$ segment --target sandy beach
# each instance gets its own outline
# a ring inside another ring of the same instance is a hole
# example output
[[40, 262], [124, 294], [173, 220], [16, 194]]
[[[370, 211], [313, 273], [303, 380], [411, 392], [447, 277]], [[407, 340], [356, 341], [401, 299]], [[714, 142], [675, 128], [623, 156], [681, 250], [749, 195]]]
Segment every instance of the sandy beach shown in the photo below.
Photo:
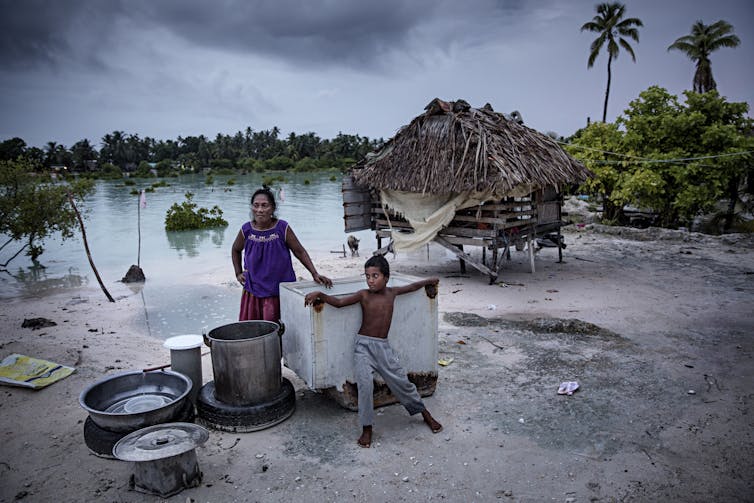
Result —
[[[440, 278], [439, 352], [453, 363], [440, 367], [436, 392], [425, 403], [445, 429], [434, 436], [417, 415], [410, 417], [398, 404], [378, 409], [372, 449], [359, 449], [357, 415], [310, 389], [287, 368], [283, 374], [296, 385], [296, 412], [287, 420], [269, 429], [250, 433], [211, 432], [208, 442], [195, 450], [204, 477], [200, 487], [185, 490], [166, 501], [224, 502], [359, 501], [454, 501], [578, 502], [645, 501], [724, 502], [754, 501], [754, 421], [752, 413], [754, 373], [754, 237], [741, 235], [715, 237], [680, 231], [616, 228], [592, 225], [566, 227], [564, 261], [558, 264], [556, 248], [543, 248], [536, 256], [536, 272], [530, 273], [528, 255], [514, 251], [495, 285], [471, 267], [461, 275], [457, 261], [436, 245], [410, 254], [386, 255], [394, 272]], [[83, 425], [88, 413], [79, 406], [78, 395], [86, 386], [116, 372], [169, 364], [169, 350], [144, 332], [144, 309], [137, 294], [121, 295], [111, 304], [95, 286], [6, 303], [0, 314], [0, 357], [17, 352], [77, 367], [74, 374], [39, 391], [6, 386], [0, 387], [0, 501], [164, 501], [128, 489], [131, 463], [95, 457], [83, 442]], [[360, 275], [367, 250], [360, 257], [314, 256], [319, 271], [333, 278]], [[21, 327], [24, 320], [41, 317], [54, 321], [57, 325], [36, 330]], [[580, 389], [570, 397], [555, 393], [561, 381], [579, 381]], [[204, 381], [213, 379], [210, 356], [203, 357]], [[214, 278], [216, 285], [228, 285], [228, 278]], [[310, 279], [297, 264], [299, 277]]]

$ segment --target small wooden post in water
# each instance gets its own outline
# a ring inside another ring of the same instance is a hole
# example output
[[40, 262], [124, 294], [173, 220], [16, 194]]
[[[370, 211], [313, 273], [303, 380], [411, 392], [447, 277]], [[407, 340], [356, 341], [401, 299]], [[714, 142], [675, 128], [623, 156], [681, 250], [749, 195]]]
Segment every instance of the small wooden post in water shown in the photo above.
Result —
[[137, 228], [138, 238], [137, 261], [137, 267], [140, 267], [140, 251], [141, 244], [140, 221], [140, 210], [142, 202], [142, 199], [144, 196], [143, 188], [137, 201]]

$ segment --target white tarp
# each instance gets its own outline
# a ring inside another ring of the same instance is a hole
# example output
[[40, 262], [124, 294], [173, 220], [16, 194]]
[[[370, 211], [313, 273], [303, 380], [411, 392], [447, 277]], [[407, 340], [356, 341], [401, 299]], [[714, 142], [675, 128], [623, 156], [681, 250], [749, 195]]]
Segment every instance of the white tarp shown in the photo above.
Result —
[[445, 227], [453, 220], [456, 211], [480, 205], [486, 201], [499, 200], [505, 197], [521, 197], [531, 193], [531, 187], [518, 187], [516, 193], [496, 194], [491, 190], [483, 192], [472, 192], [441, 194], [425, 194], [388, 190], [381, 190], [380, 195], [383, 208], [392, 210], [396, 214], [406, 219], [414, 229], [414, 233], [406, 232], [400, 232], [396, 229], [392, 229], [391, 235], [395, 251], [412, 251], [417, 249], [430, 241]]

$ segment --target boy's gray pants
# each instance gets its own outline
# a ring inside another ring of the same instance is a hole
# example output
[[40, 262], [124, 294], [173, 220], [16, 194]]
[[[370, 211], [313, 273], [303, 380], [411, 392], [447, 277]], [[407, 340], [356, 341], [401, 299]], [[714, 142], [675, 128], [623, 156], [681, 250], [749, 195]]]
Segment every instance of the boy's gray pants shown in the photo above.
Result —
[[358, 389], [358, 405], [359, 421], [362, 426], [369, 426], [373, 424], [374, 415], [373, 408], [373, 371], [378, 372], [395, 396], [411, 415], [421, 412], [426, 409], [414, 384], [409, 381], [394, 352], [388, 342], [387, 338], [383, 339], [361, 335], [357, 335], [355, 340], [354, 359], [354, 366]]

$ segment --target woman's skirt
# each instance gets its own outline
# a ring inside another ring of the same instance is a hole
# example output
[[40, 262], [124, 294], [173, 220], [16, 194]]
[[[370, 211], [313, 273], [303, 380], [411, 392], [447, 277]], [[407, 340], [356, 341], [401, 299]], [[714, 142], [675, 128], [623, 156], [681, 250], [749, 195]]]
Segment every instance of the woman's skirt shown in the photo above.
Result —
[[260, 320], [271, 321], [277, 323], [280, 319], [280, 302], [279, 297], [256, 297], [252, 294], [244, 290], [242, 294], [239, 317], [239, 321], [256, 320]]

